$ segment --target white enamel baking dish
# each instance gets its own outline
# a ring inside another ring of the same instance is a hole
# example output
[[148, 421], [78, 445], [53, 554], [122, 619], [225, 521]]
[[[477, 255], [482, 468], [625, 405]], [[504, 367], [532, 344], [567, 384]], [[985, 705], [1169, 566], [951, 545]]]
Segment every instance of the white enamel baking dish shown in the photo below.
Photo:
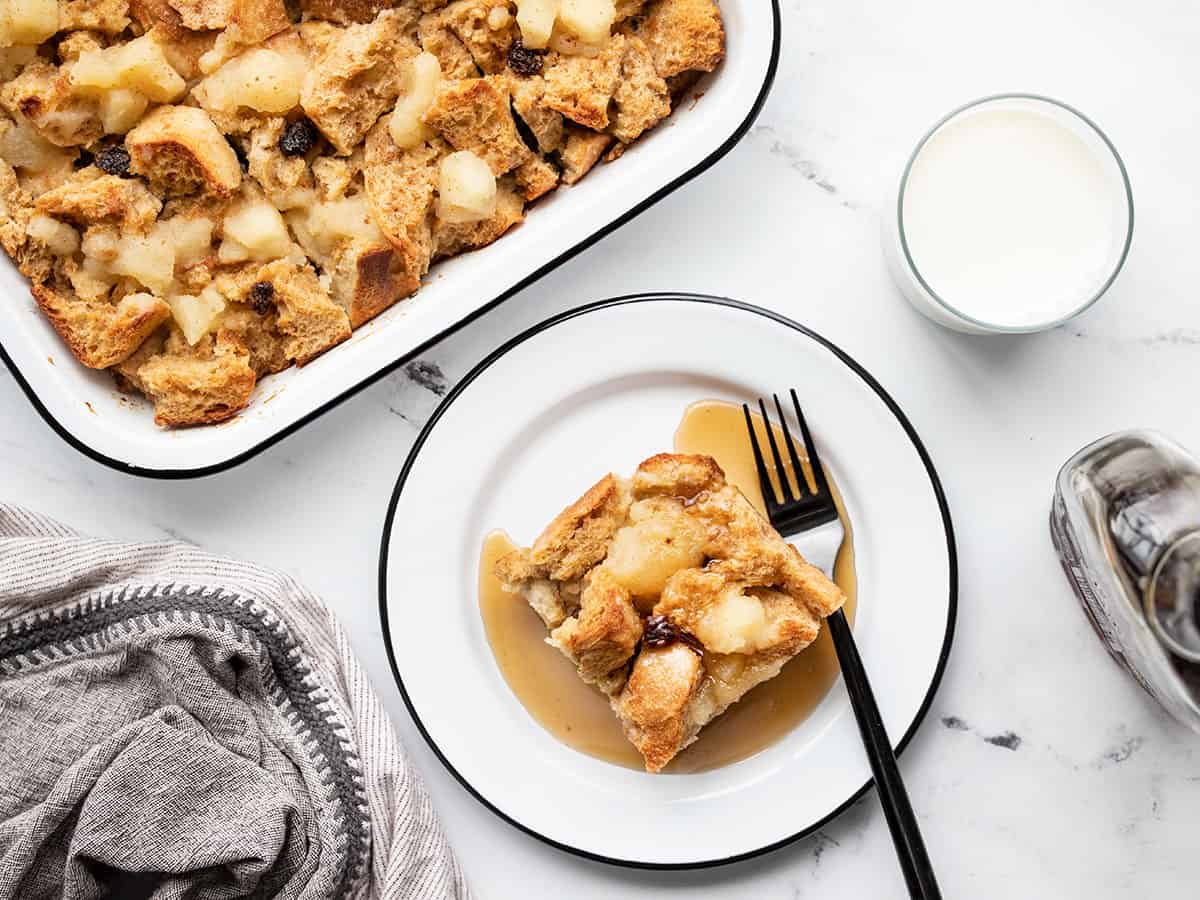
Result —
[[118, 470], [153, 477], [194, 477], [219, 471], [242, 462], [395, 368], [581, 250], [716, 162], [748, 131], [770, 88], [781, 48], [778, 0], [721, 0], [727, 35], [727, 57], [721, 68], [694, 89], [703, 96], [698, 103], [681, 102], [668, 125], [649, 133], [614, 164], [599, 166], [580, 183], [538, 202], [520, 227], [490, 247], [438, 264], [422, 289], [356, 331], [352, 337], [302, 369], [293, 368], [263, 380], [234, 427], [206, 427], [169, 431], [154, 425], [150, 404], [122, 398], [108, 372], [89, 370], [78, 363], [33, 303], [26, 281], [5, 256], [0, 266], [0, 354], [45, 420], [76, 449]]

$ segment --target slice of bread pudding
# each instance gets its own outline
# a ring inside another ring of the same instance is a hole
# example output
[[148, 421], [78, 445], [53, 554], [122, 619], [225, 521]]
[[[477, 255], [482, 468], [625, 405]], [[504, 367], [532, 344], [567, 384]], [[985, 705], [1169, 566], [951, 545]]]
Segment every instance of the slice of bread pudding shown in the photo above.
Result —
[[843, 592], [785, 541], [732, 484], [710, 456], [660, 454], [643, 461], [629, 481], [606, 475], [552, 521], [530, 548], [516, 550], [498, 560], [496, 573], [506, 588], [521, 595], [547, 624], [550, 642], [576, 664], [580, 677], [607, 694], [627, 736], [643, 755], [648, 772], [658, 772], [697, 737], [701, 729], [757, 685], [777, 675], [786, 662], [815, 640], [822, 620], [844, 604]]

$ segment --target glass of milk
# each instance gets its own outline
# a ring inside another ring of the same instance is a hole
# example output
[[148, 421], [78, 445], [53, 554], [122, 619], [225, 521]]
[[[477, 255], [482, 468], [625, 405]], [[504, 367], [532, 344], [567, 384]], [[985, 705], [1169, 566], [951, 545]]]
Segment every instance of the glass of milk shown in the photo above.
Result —
[[1122, 267], [1132, 241], [1133, 203], [1127, 172], [1114, 146], [1093, 122], [1064, 103], [1035, 95], [1009, 94], [985, 98], [958, 109], [938, 122], [919, 142], [901, 176], [893, 208], [884, 217], [884, 245], [892, 275], [905, 296], [926, 316], [952, 329], [973, 333], [1016, 333], [1049, 330], [1087, 309], [1103, 295]]

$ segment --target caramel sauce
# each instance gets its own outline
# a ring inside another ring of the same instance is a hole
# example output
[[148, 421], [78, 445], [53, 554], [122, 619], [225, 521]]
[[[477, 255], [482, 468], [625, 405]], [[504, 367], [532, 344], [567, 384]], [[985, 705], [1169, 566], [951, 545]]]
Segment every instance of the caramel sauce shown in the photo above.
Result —
[[[492, 573], [497, 559], [516, 547], [505, 533], [497, 530], [486, 537], [480, 558], [479, 605], [487, 636], [501, 673], [517, 698], [538, 723], [566, 746], [611, 763], [640, 770], [645, 766], [639, 753], [625, 737], [605, 695], [579, 678], [571, 661], [544, 641], [548, 632], [540, 618], [521, 597], [505, 591]], [[826, 695], [840, 673], [828, 629], [823, 627], [816, 641], [787, 663], [777, 677], [756, 687], [701, 731], [698, 740], [676, 757], [664, 771], [677, 774], [706, 771], [740, 761], [772, 745], [806, 719]], [[688, 407], [675, 434], [674, 451], [714, 456], [730, 483], [739, 488], [759, 511], [766, 512], [740, 406], [720, 401], [701, 401]], [[830, 485], [848, 533], [835, 564], [835, 580], [847, 595], [846, 614], [852, 622], [857, 604], [852, 533], [836, 485]], [[753, 418], [761, 446], [766, 448], [765, 425], [756, 413]], [[788, 465], [788, 474], [795, 489], [795, 474]], [[782, 433], [775, 429], [782, 452]]]

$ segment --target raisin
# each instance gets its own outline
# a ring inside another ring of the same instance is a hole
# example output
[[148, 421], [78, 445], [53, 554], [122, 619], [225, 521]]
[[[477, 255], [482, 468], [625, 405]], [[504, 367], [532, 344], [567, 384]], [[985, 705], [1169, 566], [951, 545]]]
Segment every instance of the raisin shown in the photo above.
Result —
[[131, 161], [130, 153], [122, 146], [112, 146], [104, 149], [95, 157], [95, 165], [108, 174], [124, 178], [129, 176]]
[[319, 136], [316, 126], [308, 118], [301, 118], [287, 125], [280, 138], [278, 146], [283, 155], [290, 157], [302, 156], [308, 152], [316, 142]]
[[546, 51], [526, 48], [519, 38], [513, 41], [508, 52], [508, 65], [515, 73], [521, 76], [531, 76], [539, 74], [542, 70]]
[[268, 282], [258, 282], [253, 285], [250, 292], [250, 297], [251, 305], [255, 312], [260, 315], [266, 315], [270, 310], [272, 306], [274, 295], [274, 288], [272, 284]]
[[666, 647], [678, 642], [685, 644], [688, 648], [703, 656], [703, 645], [695, 636], [677, 626], [668, 618], [662, 615], [650, 616], [646, 621], [642, 640], [645, 645], [654, 648]]
[[95, 155], [86, 149], [81, 148], [79, 154], [73, 163], [73, 168], [77, 170], [85, 168], [91, 165], [95, 159]]

